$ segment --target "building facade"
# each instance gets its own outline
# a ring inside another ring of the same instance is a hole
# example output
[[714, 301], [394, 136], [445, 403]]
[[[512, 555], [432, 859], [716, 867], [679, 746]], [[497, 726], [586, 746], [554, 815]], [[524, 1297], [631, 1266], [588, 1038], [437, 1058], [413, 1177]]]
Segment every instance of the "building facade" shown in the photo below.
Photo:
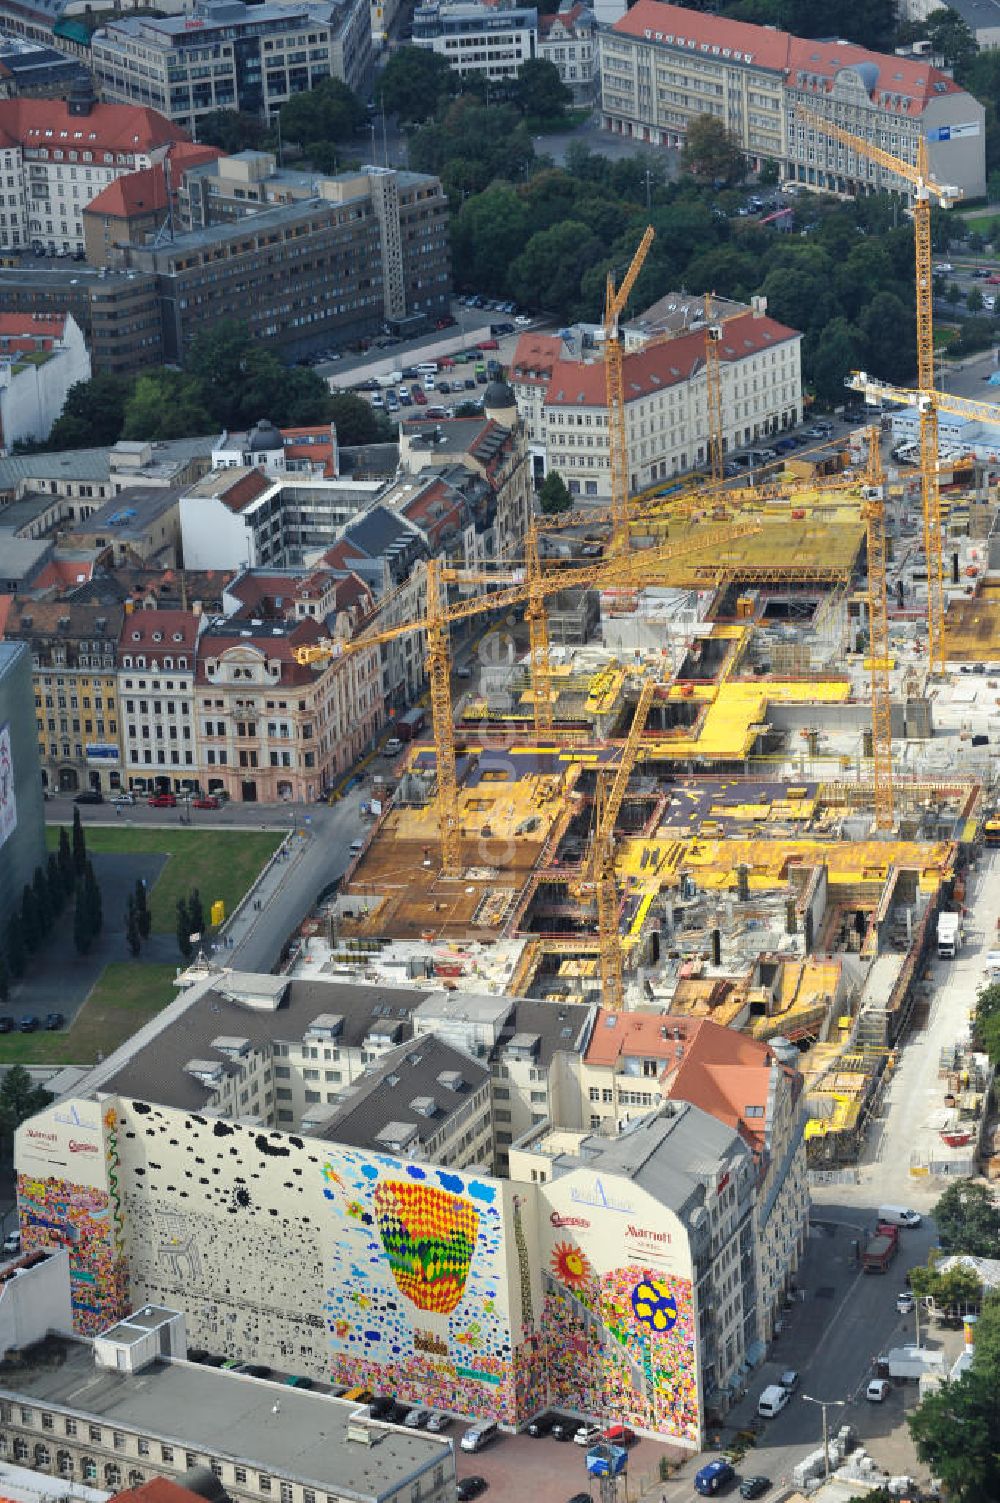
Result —
[[32, 653], [36, 723], [43, 785], [66, 795], [88, 789], [107, 792], [121, 786], [121, 746], [116, 674], [116, 654], [124, 613], [121, 606], [83, 605], [63, 600], [36, 600], [21, 596], [11, 601], [5, 631], [5, 640], [24, 642]]
[[556, 66], [561, 82], [572, 92], [574, 106], [589, 105], [593, 102], [598, 80], [598, 47], [597, 24], [593, 9], [577, 0], [562, 0], [557, 13], [538, 16], [538, 57]]
[[432, 51], [445, 58], [452, 69], [462, 75], [475, 73], [496, 81], [514, 78], [520, 66], [538, 56], [538, 13], [535, 7], [491, 5], [480, 0], [443, 0], [443, 3], [419, 4], [414, 12], [412, 46]]
[[47, 438], [72, 385], [90, 379], [91, 363], [82, 332], [70, 313], [55, 318], [3, 312], [0, 316], [0, 448], [8, 451], [18, 440], [42, 440]]
[[[372, 1389], [515, 1428], [551, 1404], [664, 1437], [693, 1452], [703, 1441], [706, 1411], [738, 1371], [756, 1327], [752, 1156], [736, 1132], [688, 1105], [669, 1103], [615, 1141], [564, 1132], [512, 1151], [509, 1180], [475, 1167], [445, 1169], [398, 1154], [267, 1128], [262, 1121], [214, 1119], [109, 1089], [99, 1104], [82, 1098], [45, 1109], [18, 1131], [16, 1156], [21, 1233], [25, 1248], [68, 1244], [77, 1329], [99, 1330], [137, 1305], [160, 1304], [184, 1311], [191, 1344], [287, 1369], [291, 1355], [298, 1373]], [[192, 1079], [216, 1069], [239, 1076], [246, 1043], [238, 1033], [219, 1040], [228, 1052], [218, 1064], [192, 1059]], [[68, 1137], [89, 1144], [87, 1155], [68, 1152]]]
[[27, 644], [0, 640], [0, 926], [4, 927], [19, 905], [24, 885], [31, 882], [36, 868], [46, 861], [42, 787], [38, 744], [32, 712], [34, 700], [31, 657]]
[[267, 4], [247, 8], [240, 0], [199, 0], [190, 14], [123, 18], [109, 23], [93, 35], [90, 56], [95, 79], [106, 100], [151, 106], [185, 129], [196, 129], [199, 120], [216, 109], [231, 109], [270, 119], [291, 96], [315, 87], [327, 77], [338, 77], [355, 91], [366, 91], [373, 61], [369, 0], [327, 0], [323, 3]]
[[118, 649], [118, 688], [123, 758], [123, 786], [142, 792], [175, 792], [199, 786], [194, 714], [194, 678], [200, 617], [191, 612], [139, 609], [125, 614]]
[[55, 317], [71, 314], [83, 331], [94, 372], [128, 373], [163, 362], [161, 311], [156, 277], [132, 271], [109, 271], [104, 267], [96, 268], [61, 259], [43, 269], [33, 266], [0, 267], [0, 298], [6, 311]]
[[150, 167], [179, 135], [178, 127], [155, 110], [124, 104], [95, 103], [88, 83], [74, 87], [68, 100], [0, 99], [0, 168], [5, 186], [0, 190], [0, 248], [25, 248], [36, 244], [50, 251], [82, 252], [84, 248], [82, 212], [88, 203], [118, 177]]
[[806, 186], [850, 195], [876, 191], [907, 191], [897, 174], [837, 144], [802, 117], [801, 106], [907, 161], [915, 164], [919, 137], [926, 136], [932, 175], [941, 183], [954, 184], [969, 198], [985, 193], [985, 118], [983, 106], [928, 59], [879, 54], [843, 41], [818, 41], [653, 0], [641, 0], [600, 37], [601, 112], [604, 128], [641, 140], [671, 147], [682, 147], [691, 120], [706, 113], [725, 123], [756, 169], [773, 160], [786, 178]]
[[[527, 334], [519, 340], [510, 374], [528, 446], [543, 471], [558, 470], [574, 495], [608, 498], [610, 491], [606, 382], [603, 361], [569, 360], [559, 337]], [[705, 464], [708, 447], [709, 415], [703, 331], [693, 331], [627, 352], [623, 358], [629, 483], [632, 493]], [[800, 349], [801, 335], [756, 310], [725, 322], [719, 350], [724, 451], [729, 451], [799, 423], [803, 410]]]

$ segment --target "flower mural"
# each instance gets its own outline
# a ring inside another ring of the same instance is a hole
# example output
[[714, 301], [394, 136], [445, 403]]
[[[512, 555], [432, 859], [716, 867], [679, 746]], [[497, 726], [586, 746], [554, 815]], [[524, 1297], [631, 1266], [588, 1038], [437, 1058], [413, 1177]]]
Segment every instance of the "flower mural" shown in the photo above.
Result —
[[589, 1284], [594, 1274], [589, 1261], [581, 1249], [568, 1241], [560, 1241], [553, 1247], [550, 1259], [550, 1267], [555, 1278], [574, 1291]]
[[661, 1279], [647, 1278], [639, 1281], [632, 1291], [631, 1302], [634, 1315], [638, 1324], [651, 1333], [667, 1333], [675, 1324], [678, 1317], [677, 1304], [668, 1286]]

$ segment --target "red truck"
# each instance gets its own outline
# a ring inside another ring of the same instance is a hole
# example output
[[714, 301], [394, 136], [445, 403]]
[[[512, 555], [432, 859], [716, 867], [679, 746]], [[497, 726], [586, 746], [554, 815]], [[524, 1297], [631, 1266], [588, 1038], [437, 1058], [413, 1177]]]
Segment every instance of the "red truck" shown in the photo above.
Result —
[[420, 734], [424, 727], [426, 719], [426, 713], [424, 709], [418, 707], [408, 711], [399, 717], [396, 723], [396, 732], [399, 739], [404, 742], [414, 741]]
[[899, 1239], [899, 1228], [886, 1222], [878, 1222], [874, 1235], [865, 1248], [862, 1257], [863, 1270], [867, 1273], [885, 1273], [898, 1251]]

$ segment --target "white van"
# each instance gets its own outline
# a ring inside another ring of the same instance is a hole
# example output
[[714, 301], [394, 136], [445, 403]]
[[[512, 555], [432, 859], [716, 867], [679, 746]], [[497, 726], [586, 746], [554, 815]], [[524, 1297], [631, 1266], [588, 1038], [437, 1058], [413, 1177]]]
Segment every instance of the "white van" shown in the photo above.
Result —
[[898, 1205], [885, 1205], [878, 1208], [878, 1219], [891, 1225], [902, 1227], [916, 1227], [920, 1225], [922, 1219], [920, 1214], [914, 1210]]
[[762, 1393], [758, 1402], [758, 1415], [765, 1418], [775, 1417], [788, 1403], [791, 1397], [789, 1390], [779, 1385], [769, 1385]]
[[471, 1427], [461, 1438], [460, 1445], [464, 1451], [477, 1452], [481, 1450], [496, 1438], [499, 1432], [496, 1422], [481, 1422]]
[[419, 376], [435, 375], [439, 368], [437, 362], [424, 362], [416, 365], [415, 368]]

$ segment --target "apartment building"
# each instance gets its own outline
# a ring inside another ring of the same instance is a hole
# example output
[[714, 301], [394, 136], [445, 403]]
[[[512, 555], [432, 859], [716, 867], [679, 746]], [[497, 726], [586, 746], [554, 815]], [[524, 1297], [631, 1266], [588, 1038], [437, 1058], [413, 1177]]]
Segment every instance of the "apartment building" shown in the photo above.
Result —
[[0, 99], [0, 248], [22, 248], [37, 244], [50, 251], [83, 252], [84, 246], [82, 213], [87, 204], [117, 178], [150, 167], [179, 136], [178, 126], [154, 109], [127, 104], [95, 103], [88, 79], [74, 86], [67, 100], [22, 98]]
[[538, 13], [536, 7], [490, 4], [483, 0], [434, 0], [416, 6], [413, 18], [412, 46], [432, 51], [445, 58], [452, 69], [462, 75], [475, 73], [495, 81], [514, 78], [520, 66], [537, 56]]
[[96, 194], [82, 211], [82, 220], [85, 257], [90, 266], [101, 268], [123, 268], [127, 263], [127, 247], [134, 243], [140, 244], [166, 230], [177, 209], [177, 186], [185, 170], [199, 164], [214, 161], [223, 154], [216, 148], [191, 142], [180, 142], [168, 148], [153, 166], [120, 177]]
[[[541, 470], [557, 469], [574, 495], [608, 499], [610, 492], [605, 368], [602, 360], [568, 359], [563, 342], [556, 336], [526, 334], [518, 342], [510, 375], [528, 447]], [[703, 465], [707, 456], [709, 420], [704, 330], [693, 330], [664, 341], [644, 343], [624, 354], [624, 379], [629, 485], [632, 492]], [[725, 322], [719, 350], [724, 451], [729, 451], [799, 423], [803, 409], [800, 348], [802, 335], [766, 316], [760, 307]]]
[[124, 613], [121, 605], [84, 605], [66, 600], [35, 600], [25, 596], [12, 598], [4, 630], [5, 640], [25, 642], [32, 652], [36, 722], [43, 785], [66, 795], [88, 788], [105, 792], [121, 787], [122, 752], [116, 674], [116, 654]]
[[94, 33], [91, 44], [91, 67], [104, 99], [153, 107], [181, 127], [195, 132], [200, 119], [217, 109], [233, 109], [269, 120], [292, 95], [315, 87], [327, 77], [339, 77], [354, 91], [366, 91], [373, 63], [369, 0], [300, 0], [296, 3], [246, 6], [239, 0], [198, 0], [189, 14], [125, 17], [111, 21]]
[[295, 651], [325, 638], [325, 630], [312, 618], [292, 622], [254, 617], [207, 620], [200, 635], [196, 674], [196, 734], [200, 764], [207, 789], [244, 802], [315, 801], [360, 754], [383, 718], [378, 649], [368, 649], [310, 666], [298, 662]]
[[578, 0], [562, 0], [556, 14], [540, 14], [538, 18], [538, 57], [556, 66], [561, 81], [572, 93], [574, 106], [591, 105], [597, 88], [599, 55], [596, 17], [592, 9]]
[[92, 372], [130, 373], [163, 361], [161, 308], [155, 277], [133, 271], [110, 271], [63, 259], [44, 266], [0, 267], [0, 300], [7, 311], [50, 317], [71, 315], [82, 330], [90, 353]]
[[125, 613], [118, 649], [118, 682], [124, 786], [142, 792], [175, 792], [199, 786], [194, 710], [194, 678], [200, 617], [189, 611], [138, 609]]
[[756, 169], [774, 160], [786, 178], [810, 187], [851, 195], [875, 191], [910, 192], [896, 174], [830, 140], [801, 117], [800, 106], [843, 127], [888, 152], [914, 164], [920, 135], [927, 138], [931, 172], [941, 182], [957, 185], [968, 198], [985, 193], [985, 117], [982, 105], [927, 59], [881, 54], [842, 41], [802, 39], [770, 27], [741, 22], [652, 0], [640, 0], [600, 38], [601, 112], [606, 130], [668, 147], [682, 147], [691, 119], [706, 113], [725, 123]]

